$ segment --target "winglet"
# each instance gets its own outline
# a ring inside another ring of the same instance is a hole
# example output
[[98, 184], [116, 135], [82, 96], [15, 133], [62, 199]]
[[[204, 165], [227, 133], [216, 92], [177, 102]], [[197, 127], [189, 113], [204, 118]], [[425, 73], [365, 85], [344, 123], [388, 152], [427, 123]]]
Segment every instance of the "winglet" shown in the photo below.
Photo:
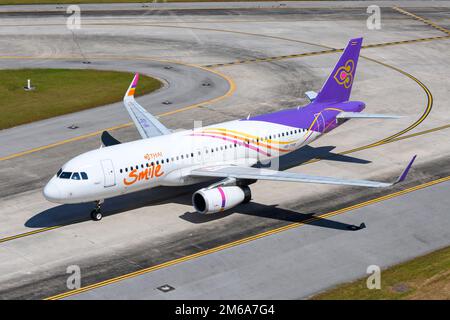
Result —
[[131, 84], [124, 97], [124, 100], [128, 98], [134, 98], [135, 89], [137, 85], [139, 78], [139, 73], [136, 73]]
[[401, 182], [405, 180], [411, 167], [417, 156], [416, 154], [411, 160], [408, 165], [399, 177], [395, 183], [396, 184]]

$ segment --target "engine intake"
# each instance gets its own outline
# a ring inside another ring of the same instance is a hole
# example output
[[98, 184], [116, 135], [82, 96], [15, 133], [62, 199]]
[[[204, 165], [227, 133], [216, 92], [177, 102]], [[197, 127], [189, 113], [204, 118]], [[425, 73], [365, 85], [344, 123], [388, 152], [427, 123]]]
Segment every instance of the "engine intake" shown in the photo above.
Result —
[[251, 198], [251, 192], [249, 186], [226, 186], [224, 187], [217, 187], [209, 189], [201, 189], [193, 194], [192, 201], [194, 207], [196, 211], [202, 214], [210, 214], [220, 212], [236, 206], [241, 203], [249, 202]]

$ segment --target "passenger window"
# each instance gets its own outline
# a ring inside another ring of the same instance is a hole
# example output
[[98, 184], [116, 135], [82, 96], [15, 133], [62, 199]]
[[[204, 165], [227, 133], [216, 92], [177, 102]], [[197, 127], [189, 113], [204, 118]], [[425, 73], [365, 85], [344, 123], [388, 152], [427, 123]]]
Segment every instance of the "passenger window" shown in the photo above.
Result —
[[194, 153], [191, 153], [191, 157], [194, 157]]
[[122, 171], [124, 170], [120, 169], [120, 173], [124, 172]]
[[125, 172], [128, 172], [128, 168], [125, 168]]
[[88, 176], [86, 172], [82, 172], [80, 173], [83, 180], [88, 180]]
[[61, 173], [59, 178], [64, 179], [70, 179], [70, 177], [72, 174], [72, 172], [63, 172]]

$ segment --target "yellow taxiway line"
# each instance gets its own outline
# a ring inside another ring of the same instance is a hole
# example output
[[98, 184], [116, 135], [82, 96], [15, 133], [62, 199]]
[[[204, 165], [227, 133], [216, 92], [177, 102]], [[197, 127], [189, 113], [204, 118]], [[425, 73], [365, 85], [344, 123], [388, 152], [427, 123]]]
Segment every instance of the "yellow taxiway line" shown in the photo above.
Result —
[[281, 227], [277, 228], [222, 245], [183, 257], [175, 259], [130, 273], [103, 281], [74, 290], [63, 293], [46, 298], [45, 300], [56, 300], [64, 298], [101, 287], [127, 279], [171, 266], [200, 257], [250, 242], [255, 240], [305, 225], [318, 220], [334, 216], [379, 202], [383, 201], [409, 193], [450, 180], [450, 176], [445, 177], [425, 183], [386, 195], [347, 207], [310, 218], [302, 222], [294, 223]]
[[430, 20], [426, 19], [425, 19], [406, 10], [396, 6], [392, 8], [400, 13], [401, 13], [430, 26], [436, 29], [449, 35], [450, 35], [450, 30], [448, 30], [436, 24]]

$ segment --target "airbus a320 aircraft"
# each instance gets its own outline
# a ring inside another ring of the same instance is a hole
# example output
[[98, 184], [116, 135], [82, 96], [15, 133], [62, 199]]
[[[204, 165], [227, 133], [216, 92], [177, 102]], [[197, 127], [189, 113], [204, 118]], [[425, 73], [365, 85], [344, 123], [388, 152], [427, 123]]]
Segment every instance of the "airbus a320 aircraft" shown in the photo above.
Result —
[[194, 192], [192, 202], [196, 211], [203, 214], [220, 212], [249, 201], [251, 197], [249, 185], [257, 180], [268, 180], [373, 187], [387, 187], [404, 180], [414, 160], [415, 156], [395, 182], [389, 183], [364, 180], [352, 180], [302, 174], [255, 167], [259, 162], [271, 160], [294, 151], [308, 144], [350, 119], [373, 118], [395, 118], [395, 116], [361, 113], [365, 106], [363, 102], [349, 100], [363, 38], [351, 39], [334, 69], [318, 93], [310, 92], [306, 93], [311, 102], [305, 106], [189, 130], [172, 132], [162, 124], [135, 101], [134, 94], [138, 81], [137, 73], [124, 97], [124, 104], [142, 137], [140, 140], [122, 144], [105, 131], [102, 135], [103, 147], [80, 155], [67, 162], [47, 184], [43, 191], [45, 198], [52, 202], [64, 204], [95, 202], [95, 209], [90, 213], [93, 220], [102, 220], [101, 205], [105, 199], [141, 190], [162, 186], [184, 186], [215, 179], [211, 185]]

